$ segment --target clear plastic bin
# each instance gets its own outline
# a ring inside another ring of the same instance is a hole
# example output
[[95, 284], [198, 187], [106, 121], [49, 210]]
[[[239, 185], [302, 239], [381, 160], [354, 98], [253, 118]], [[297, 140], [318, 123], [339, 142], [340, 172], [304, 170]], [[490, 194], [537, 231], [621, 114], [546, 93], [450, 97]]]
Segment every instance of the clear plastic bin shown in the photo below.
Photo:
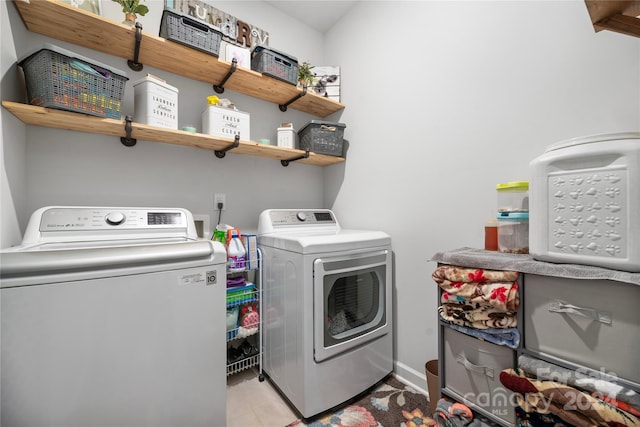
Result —
[[529, 185], [529, 181], [515, 181], [513, 182], [504, 183], [496, 185], [498, 208], [498, 212], [528, 212], [529, 208], [529, 199], [528, 195]]
[[529, 254], [529, 216], [528, 212], [502, 212], [497, 215], [498, 225], [498, 247], [499, 251], [504, 253]]

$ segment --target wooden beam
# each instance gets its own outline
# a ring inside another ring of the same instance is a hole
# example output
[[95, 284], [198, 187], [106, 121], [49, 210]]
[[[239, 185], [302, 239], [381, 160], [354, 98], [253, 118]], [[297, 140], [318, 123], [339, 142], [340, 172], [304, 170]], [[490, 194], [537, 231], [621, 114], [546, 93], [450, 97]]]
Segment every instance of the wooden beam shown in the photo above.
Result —
[[616, 14], [604, 19], [594, 24], [596, 31], [604, 30], [608, 30], [635, 37], [640, 37], [640, 19], [620, 14]]

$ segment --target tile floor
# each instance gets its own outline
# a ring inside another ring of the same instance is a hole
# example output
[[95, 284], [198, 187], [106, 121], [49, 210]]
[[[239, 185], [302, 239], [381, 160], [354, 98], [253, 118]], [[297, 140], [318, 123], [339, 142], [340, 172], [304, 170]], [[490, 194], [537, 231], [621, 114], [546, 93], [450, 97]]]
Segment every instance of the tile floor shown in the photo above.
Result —
[[255, 367], [227, 377], [227, 427], [284, 427], [299, 418], [299, 417], [280, 396], [267, 379], [260, 383], [258, 378], [259, 370]]

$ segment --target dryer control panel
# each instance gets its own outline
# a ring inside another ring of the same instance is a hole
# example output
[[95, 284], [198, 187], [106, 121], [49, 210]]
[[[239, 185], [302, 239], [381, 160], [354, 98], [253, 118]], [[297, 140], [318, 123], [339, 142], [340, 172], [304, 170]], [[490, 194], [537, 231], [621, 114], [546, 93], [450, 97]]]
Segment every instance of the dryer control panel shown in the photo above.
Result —
[[335, 224], [336, 222], [333, 215], [330, 211], [319, 211], [299, 210], [297, 211], [272, 211], [270, 216], [272, 224], [277, 225], [293, 225], [301, 223], [310, 224], [324, 224], [328, 223]]
[[277, 229], [288, 227], [300, 228], [298, 227], [328, 227], [336, 229], [341, 229], [332, 211], [327, 209], [271, 209], [262, 212], [259, 218], [259, 235]]

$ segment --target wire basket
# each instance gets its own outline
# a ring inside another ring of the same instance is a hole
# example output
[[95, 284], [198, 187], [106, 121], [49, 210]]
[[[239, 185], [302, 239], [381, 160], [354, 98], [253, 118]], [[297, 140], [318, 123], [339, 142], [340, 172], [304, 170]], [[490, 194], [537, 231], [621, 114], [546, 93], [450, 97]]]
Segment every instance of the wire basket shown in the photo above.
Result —
[[312, 120], [308, 123], [298, 132], [300, 149], [305, 150], [309, 150], [316, 153], [337, 156], [343, 156], [343, 134], [346, 124], [325, 122]]
[[197, 20], [187, 14], [179, 13], [166, 9], [163, 12], [159, 35], [164, 38], [196, 49], [212, 55], [218, 57], [223, 33], [217, 28], [202, 21]]
[[296, 58], [273, 49], [262, 46], [256, 46], [252, 52], [251, 65], [251, 69], [291, 84], [296, 85], [298, 80], [298, 74], [299, 66]]
[[34, 53], [19, 63], [24, 71], [28, 100], [30, 104], [49, 108], [53, 108], [117, 119], [121, 119], [121, 109], [124, 93], [125, 85], [128, 78], [102, 66], [100, 66], [70, 52], [66, 56], [61, 49], [44, 48]]
[[227, 376], [235, 374], [252, 367], [258, 365], [260, 360], [260, 355], [258, 354], [240, 360], [227, 365]]
[[232, 288], [227, 288], [226, 295], [226, 305], [228, 309], [234, 306], [248, 303], [253, 302], [258, 300], [258, 290], [255, 289], [255, 284], [252, 283], [245, 286]]

